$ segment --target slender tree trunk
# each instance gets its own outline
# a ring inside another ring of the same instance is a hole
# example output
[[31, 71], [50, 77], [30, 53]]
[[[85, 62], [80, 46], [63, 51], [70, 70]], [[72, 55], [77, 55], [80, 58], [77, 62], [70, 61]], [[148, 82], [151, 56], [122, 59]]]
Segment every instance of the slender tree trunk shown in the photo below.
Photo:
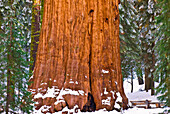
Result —
[[[150, 84], [151, 78], [149, 78], [150, 71], [149, 60], [148, 58], [149, 56], [147, 52], [148, 48], [149, 49], [148, 45], [144, 42], [142, 42], [143, 49], [144, 59], [144, 67], [145, 81], [145, 89], [147, 93], [150, 88], [150, 85], [151, 83]], [[147, 32], [144, 33], [144, 37], [145, 39], [146, 35]]]
[[155, 45], [155, 42], [153, 42], [152, 45], [152, 64], [151, 68], [152, 66], [151, 77], [151, 95], [154, 95], [155, 94], [154, 87], [154, 78], [155, 64], [155, 56], [154, 49], [153, 49]]
[[138, 73], [138, 75], [137, 76], [139, 85], [140, 85], [144, 84], [143, 77], [142, 69], [139, 67], [137, 71]]
[[131, 94], [133, 91], [133, 69], [131, 67]]
[[[12, 83], [11, 78], [12, 73], [11, 75], [11, 70], [12, 69], [8, 68], [7, 73], [7, 90], [6, 105], [6, 114], [8, 114], [9, 110], [10, 101], [11, 103], [13, 98], [12, 97], [12, 91], [13, 91], [11, 87], [12, 84], [11, 81]], [[10, 43], [8, 47], [9, 53], [7, 55], [8, 61], [9, 59], [8, 67], [12, 67], [11, 66], [12, 63], [10, 62], [12, 58], [11, 54], [12, 56], [11, 52], [12, 54], [11, 46], [12, 46], [11, 42], [12, 44], [12, 23], [11, 21], [10, 28]]]
[[39, 40], [40, 30], [40, 0], [33, 0], [32, 13], [32, 19], [31, 26], [32, 24], [31, 29], [31, 46], [30, 59], [33, 63], [32, 64], [30, 67], [30, 70], [33, 71], [35, 64], [36, 59], [36, 55], [38, 47]]
[[146, 92], [148, 92], [150, 83], [150, 80], [148, 76], [149, 76], [149, 69], [145, 67], [145, 88]]
[[[120, 51], [119, 47], [120, 43], [119, 38], [119, 19], [118, 0], [105, 0], [107, 1], [99, 0], [64, 0], [44, 0], [44, 10], [42, 27], [40, 37], [40, 42], [38, 48], [36, 63], [35, 65], [33, 78], [29, 81], [35, 82], [29, 87], [33, 94], [34, 100], [38, 102], [36, 110], [43, 106], [51, 106], [48, 111], [51, 112], [62, 110], [67, 104], [68, 108], [73, 108], [76, 104], [83, 111], [98, 110], [104, 108], [108, 110], [113, 110], [116, 102], [117, 97], [122, 97], [123, 107], [124, 109], [127, 108], [128, 100], [124, 92], [123, 85], [123, 81], [121, 72], [120, 61]], [[49, 97], [45, 97], [51, 87], [55, 90], [55, 98]], [[37, 94], [41, 93], [43, 96], [37, 98]], [[58, 97], [62, 94], [62, 98]]]

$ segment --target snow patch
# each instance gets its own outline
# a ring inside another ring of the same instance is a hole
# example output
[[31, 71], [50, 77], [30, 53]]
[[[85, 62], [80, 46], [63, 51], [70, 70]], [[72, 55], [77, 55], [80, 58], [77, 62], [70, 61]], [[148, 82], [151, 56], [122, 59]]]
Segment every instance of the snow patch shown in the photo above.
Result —
[[33, 94], [37, 93], [36, 92], [35, 89], [29, 89], [29, 91]]
[[29, 80], [33, 78], [33, 75], [32, 75]]
[[78, 90], [79, 93], [83, 96], [84, 95], [84, 91], [82, 90]]
[[116, 102], [122, 102], [122, 98], [120, 94], [121, 93], [116, 93], [117, 97], [114, 107], [117, 108], [121, 108], [119, 104]]
[[117, 82], [115, 81], [116, 86], [117, 84]]
[[44, 98], [50, 97], [54, 98], [56, 93], [57, 95], [58, 93], [59, 92], [55, 92], [54, 86], [51, 88], [48, 87], [47, 92], [43, 97]]
[[102, 73], [109, 73], [109, 71], [105, 70], [102, 69]]
[[[35, 114], [42, 114], [43, 111], [44, 112], [50, 111], [48, 110], [52, 107], [50, 106], [43, 105], [39, 110], [35, 110], [34, 113]], [[41, 111], [42, 111], [42, 112], [41, 112]]]
[[72, 81], [68, 82], [71, 83], [75, 83]]
[[104, 94], [108, 94], [108, 91], [107, 93], [106, 88], [104, 88]]
[[34, 99], [41, 98], [44, 96], [40, 93], [37, 93], [34, 97]]
[[114, 97], [115, 92], [114, 91], [110, 91], [112, 94], [113, 99], [115, 99], [115, 95]]
[[117, 95], [117, 97], [116, 101], [119, 102], [117, 101], [122, 102], [122, 98], [119, 92], [115, 94]]
[[[138, 82], [137, 78], [136, 80], [135, 78], [133, 81], [134, 84], [133, 93], [131, 93], [131, 84], [127, 82], [129, 81], [127, 80], [125, 80], [124, 83], [124, 90], [128, 99], [130, 100], [128, 101], [143, 100], [147, 100], [145, 99], [150, 100], [153, 102], [159, 102], [157, 98], [157, 96], [161, 95], [159, 94], [156, 96], [152, 95], [154, 96], [151, 96], [151, 90], [147, 91], [149, 92], [144, 91], [145, 85], [144, 87], [144, 83], [143, 85], [139, 85]], [[155, 87], [158, 85], [158, 84], [159, 83], [155, 82]]]
[[55, 94], [59, 94], [58, 89], [54, 89], [56, 88], [56, 86], [52, 86], [52, 88], [49, 88], [48, 86], [47, 93], [44, 95], [40, 94], [42, 93], [37, 93], [34, 97], [34, 99], [38, 98], [42, 98], [43, 99], [49, 97], [55, 98], [54, 97], [57, 95]]
[[107, 97], [107, 99], [103, 99], [102, 101], [102, 105], [110, 105], [111, 97]]
[[[56, 105], [61, 102], [65, 102], [63, 96], [64, 95], [68, 94], [73, 95], [78, 95], [76, 96], [81, 95], [83, 96], [84, 95], [84, 91], [83, 90], [79, 90], [77, 91], [66, 88], [64, 89], [62, 88], [57, 98], [56, 97], [57, 101], [55, 102], [55, 106]], [[86, 93], [85, 95], [87, 95]]]
[[67, 88], [63, 91], [63, 95], [69, 94], [74, 95], [79, 95], [78, 91], [72, 90]]
[[47, 83], [41, 83], [41, 85], [47, 85]]

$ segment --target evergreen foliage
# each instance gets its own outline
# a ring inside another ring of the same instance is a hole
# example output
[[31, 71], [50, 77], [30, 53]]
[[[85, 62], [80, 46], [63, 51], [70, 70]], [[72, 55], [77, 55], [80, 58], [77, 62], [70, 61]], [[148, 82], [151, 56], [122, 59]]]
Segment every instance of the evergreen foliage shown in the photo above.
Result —
[[31, 3], [29, 3], [24, 0], [15, 0], [13, 1], [7, 0], [5, 1], [1, 1], [0, 4], [1, 19], [0, 46], [0, 83], [1, 81], [0, 88], [0, 106], [4, 107], [4, 111], [6, 108], [6, 113], [10, 112], [14, 113], [23, 112], [30, 113], [32, 109], [32, 105], [29, 104], [33, 103], [30, 97], [31, 93], [27, 91], [27, 90], [29, 83], [28, 84], [29, 76], [29, 63], [30, 65], [29, 58], [29, 52], [30, 28], [31, 24], [30, 23], [31, 12], [30, 11]]
[[[158, 100], [165, 101], [167, 106], [169, 106], [170, 98], [169, 99], [170, 94], [169, 90], [170, 84], [170, 79], [168, 75], [170, 70], [169, 69], [169, 49], [170, 45], [169, 32], [169, 8], [170, 2], [166, 0], [143, 0], [145, 1], [139, 0], [121, 0], [121, 3], [119, 8], [120, 10], [120, 34], [121, 46], [122, 72], [124, 76], [124, 78], [129, 78], [130, 75], [131, 77], [131, 71], [133, 68], [133, 73], [137, 75], [138, 79], [144, 75], [149, 77], [145, 79], [145, 84], [148, 83], [152, 83], [152, 96], [154, 93], [154, 85], [153, 81], [156, 81], [160, 83], [156, 90], [157, 90], [156, 94], [160, 93], [164, 95], [161, 96], [157, 98], [160, 99]], [[148, 78], [151, 78], [151, 82], [146, 82], [150, 79]]]
[[170, 24], [169, 20], [170, 16], [169, 14], [170, 10], [169, 5], [170, 7], [170, 1], [166, 0], [158, 0], [157, 10], [158, 9], [160, 9], [160, 14], [157, 18], [156, 16], [157, 24], [160, 26], [157, 29], [157, 41], [156, 48], [158, 57], [157, 58], [158, 60], [155, 72], [156, 77], [155, 77], [157, 81], [158, 79], [160, 80], [160, 84], [159, 85], [156, 89], [157, 90], [156, 92], [157, 94], [160, 93], [163, 95], [157, 98], [160, 99], [158, 100], [165, 101], [166, 106], [170, 106], [170, 75], [169, 77], [170, 71], [170, 50], [169, 52], [170, 46]]
[[137, 75], [138, 79], [142, 79], [144, 74], [148, 77], [154, 76], [152, 74], [155, 68], [155, 62], [153, 62], [155, 55], [154, 51], [154, 47], [155, 39], [153, 31], [155, 28], [155, 22], [154, 17], [156, 14], [155, 2], [152, 0], [141, 1], [135, 0], [123, 0], [121, 1], [120, 14], [120, 29], [121, 47], [122, 67], [123, 74], [125, 74], [129, 75], [128, 72], [129, 74], [132, 68], [133, 72]]
[[137, 27], [136, 23], [134, 21], [136, 17], [134, 13], [135, 11], [133, 4], [127, 0], [122, 0], [120, 6], [119, 10], [120, 12], [120, 32], [121, 48], [122, 72], [124, 76], [125, 77], [127, 78], [130, 74], [131, 69], [135, 68], [136, 64], [136, 60], [140, 59], [139, 58], [139, 46], [137, 44], [138, 40], [136, 36], [138, 31], [136, 31]]

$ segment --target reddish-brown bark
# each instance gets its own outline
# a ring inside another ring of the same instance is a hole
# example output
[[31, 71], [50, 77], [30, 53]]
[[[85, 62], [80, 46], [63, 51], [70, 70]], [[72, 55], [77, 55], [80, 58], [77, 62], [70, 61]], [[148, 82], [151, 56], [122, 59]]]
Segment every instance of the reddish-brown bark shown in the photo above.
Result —
[[[49, 108], [49, 112], [53, 112], [61, 110], [67, 105], [69, 108], [73, 108], [76, 104], [83, 111], [87, 111], [98, 110], [104, 108], [108, 110], [113, 110], [116, 102], [117, 96], [122, 97], [123, 105], [123, 109], [127, 108], [128, 100], [124, 92], [123, 87], [123, 83], [120, 64], [119, 43], [119, 21], [118, 0], [64, 0], [44, 0], [44, 8], [43, 21], [37, 55], [33, 78], [29, 81], [33, 81], [29, 88], [33, 92], [32, 94], [35, 101], [38, 101], [37, 108], [38, 110], [42, 105], [52, 106]], [[51, 89], [49, 88], [53, 88], [54, 92], [54, 97], [45, 97]], [[42, 97], [37, 97], [38, 93], [42, 93]], [[60, 94], [63, 93], [63, 99], [61, 99]]]

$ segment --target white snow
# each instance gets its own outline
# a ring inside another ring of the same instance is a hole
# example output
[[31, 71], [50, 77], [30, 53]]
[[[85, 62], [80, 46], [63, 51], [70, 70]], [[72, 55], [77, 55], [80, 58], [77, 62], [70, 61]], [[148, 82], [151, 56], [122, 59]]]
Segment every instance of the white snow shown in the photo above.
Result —
[[56, 96], [54, 95], [59, 93], [54, 91], [56, 90], [55, 89], [54, 86], [51, 88], [48, 87], [47, 92], [43, 97], [44, 98], [50, 97], [53, 98]]
[[81, 94], [83, 96], [84, 95], [84, 91], [82, 90], [78, 90], [79, 94]]
[[109, 73], [109, 71], [102, 69], [102, 73]]
[[[51, 108], [51, 106], [46, 106], [46, 105], [42, 106], [39, 110], [34, 110], [33, 114], [43, 114], [42, 112], [48, 111]], [[41, 112], [41, 111], [43, 111]]]
[[41, 83], [41, 85], [47, 85], [47, 83]]
[[[66, 88], [64, 89], [62, 88], [59, 94], [56, 99], [58, 100], [55, 102], [55, 106], [56, 105], [61, 102], [65, 102], [63, 96], [64, 95], [68, 94], [75, 95], [82, 95], [83, 96], [84, 95], [84, 91], [83, 90], [79, 90], [77, 91]], [[85, 95], [87, 95], [86, 93]]]
[[110, 105], [111, 97], [107, 97], [107, 99], [103, 99], [102, 101], [102, 105]]
[[[151, 96], [151, 90], [147, 91], [149, 92], [144, 91], [144, 83], [143, 85], [139, 85], [138, 82], [138, 80], [134, 79], [133, 82], [134, 84], [133, 93], [131, 93], [131, 85], [132, 84], [128, 83], [127, 79], [125, 82], [124, 80], [124, 90], [126, 94], [127, 98], [128, 96], [129, 101], [142, 100], [147, 100], [145, 99], [149, 100], [152, 100], [154, 102], [158, 102], [157, 96]], [[155, 83], [156, 87], [158, 84], [159, 83]]]
[[68, 82], [71, 83], [75, 83], [72, 81]]
[[77, 80], [75, 83], [78, 84]]
[[120, 94], [121, 93], [116, 93], [117, 97], [115, 104], [115, 108], [120, 108], [120, 105], [116, 102], [122, 102], [122, 98]]
[[34, 99], [38, 98], [42, 98], [43, 99], [49, 97], [53, 98], [57, 95], [55, 94], [59, 94], [58, 89], [55, 89], [56, 86], [52, 86], [52, 88], [49, 88], [49, 86], [45, 95], [40, 94], [42, 93], [37, 93], [34, 97]]
[[33, 74], [30, 78], [31, 80], [33, 78]]
[[65, 102], [63, 96], [62, 98], [63, 89], [64, 88], [62, 88], [59, 94], [56, 99], [58, 100], [53, 104], [57, 105], [59, 102]]
[[40, 93], [37, 93], [34, 97], [34, 99], [41, 98], [44, 96]]
[[108, 91], [107, 93], [106, 88], [104, 88], [104, 94], [108, 94]]
[[72, 90], [67, 88], [61, 93], [64, 95], [68, 94], [75, 95], [79, 95], [78, 91]]
[[70, 94], [73, 95], [82, 95], [83, 96], [84, 95], [84, 91], [82, 90], [77, 90], [79, 91], [68, 89], [69, 88], [65, 88], [62, 92], [61, 90], [62, 95]]

